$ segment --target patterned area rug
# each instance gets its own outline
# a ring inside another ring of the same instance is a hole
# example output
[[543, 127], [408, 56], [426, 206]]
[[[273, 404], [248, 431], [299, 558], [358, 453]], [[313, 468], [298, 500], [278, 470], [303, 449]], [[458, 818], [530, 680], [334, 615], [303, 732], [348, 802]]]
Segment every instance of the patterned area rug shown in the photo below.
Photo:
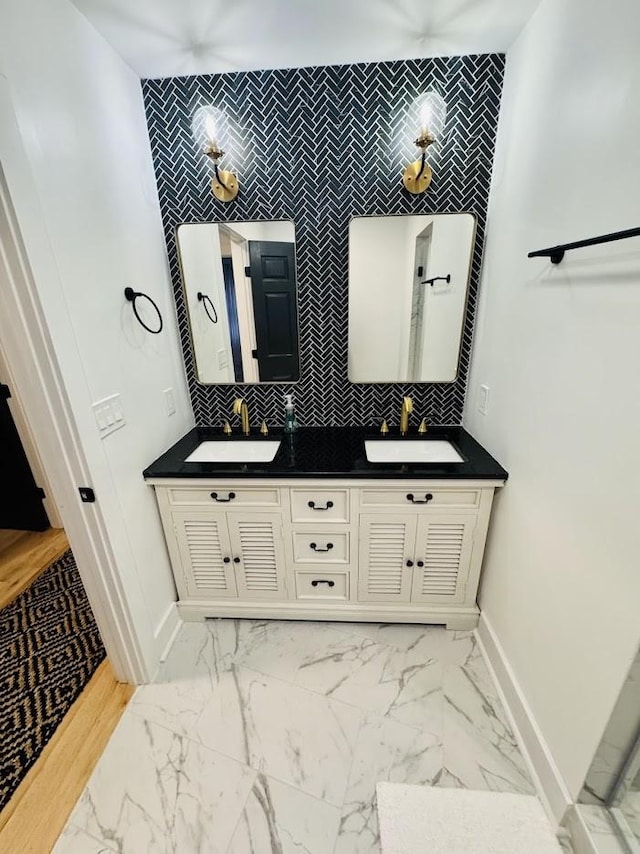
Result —
[[105, 656], [105, 651], [71, 551], [68, 551], [45, 571], [31, 586], [0, 612], [0, 810], [4, 807], [57, 728], [66, 713]]

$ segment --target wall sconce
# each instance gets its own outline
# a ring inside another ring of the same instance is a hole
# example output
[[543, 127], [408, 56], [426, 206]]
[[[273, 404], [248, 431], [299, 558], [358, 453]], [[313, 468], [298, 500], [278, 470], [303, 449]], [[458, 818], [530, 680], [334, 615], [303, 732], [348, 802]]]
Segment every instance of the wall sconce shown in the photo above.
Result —
[[238, 194], [239, 188], [237, 177], [231, 172], [218, 169], [218, 161], [224, 156], [224, 152], [220, 147], [217, 140], [215, 122], [212, 116], [208, 115], [205, 120], [205, 126], [207, 142], [204, 148], [204, 153], [213, 161], [214, 167], [214, 176], [211, 180], [211, 185], [213, 193], [217, 199], [223, 202], [229, 202], [235, 199]]
[[431, 182], [433, 173], [431, 168], [426, 162], [426, 156], [427, 148], [436, 141], [443, 127], [446, 113], [446, 106], [443, 99], [435, 93], [429, 93], [423, 96], [418, 106], [420, 130], [419, 135], [415, 141], [415, 145], [422, 150], [421, 157], [406, 167], [403, 176], [403, 185], [411, 194], [420, 194], [426, 191]]

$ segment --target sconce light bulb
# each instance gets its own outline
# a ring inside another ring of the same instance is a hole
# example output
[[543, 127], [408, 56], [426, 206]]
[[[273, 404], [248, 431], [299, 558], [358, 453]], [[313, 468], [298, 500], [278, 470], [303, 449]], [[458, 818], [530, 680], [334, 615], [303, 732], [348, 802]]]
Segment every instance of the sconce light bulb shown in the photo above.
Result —
[[208, 140], [211, 147], [217, 149], [218, 145], [216, 137], [216, 130], [215, 121], [212, 116], [207, 116], [205, 122], [205, 129]]
[[420, 127], [421, 135], [427, 132], [431, 123], [433, 113], [431, 104], [426, 100], [421, 106], [420, 111]]

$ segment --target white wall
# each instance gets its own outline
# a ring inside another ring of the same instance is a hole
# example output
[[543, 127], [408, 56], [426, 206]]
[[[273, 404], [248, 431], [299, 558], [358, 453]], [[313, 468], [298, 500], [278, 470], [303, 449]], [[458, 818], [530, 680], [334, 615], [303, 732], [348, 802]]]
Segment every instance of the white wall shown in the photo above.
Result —
[[[130, 609], [133, 613], [148, 673], [152, 672], [173, 625], [174, 587], [152, 492], [143, 483], [141, 470], [193, 424], [179, 344], [139, 80], [67, 0], [0, 0], [0, 110], [0, 156], [73, 412]], [[152, 337], [138, 326], [122, 294], [126, 285], [150, 294], [158, 302], [166, 323], [162, 334]], [[120, 392], [127, 425], [101, 441], [90, 402]], [[178, 413], [168, 419], [162, 391], [169, 386], [174, 390]], [[62, 518], [89, 508], [60, 506]]]
[[425, 310], [423, 355], [421, 376], [437, 382], [453, 382], [457, 375], [472, 252], [475, 223], [474, 217], [469, 214], [434, 216], [428, 268], [425, 278], [451, 274], [451, 283], [437, 282], [432, 286], [425, 285]]
[[[233, 383], [235, 378], [230, 336], [218, 225], [214, 223], [184, 224], [178, 228], [178, 242], [192, 338], [199, 381], [203, 383]], [[211, 299], [217, 316], [217, 323], [212, 323], [206, 312], [204, 304], [197, 299], [198, 292], [203, 292]], [[222, 353], [226, 359], [226, 365], [222, 365], [219, 357]]]
[[[544, 0], [508, 56], [481, 289], [481, 301], [464, 426], [505, 465], [511, 476], [496, 506], [481, 590], [481, 606], [499, 641], [571, 795], [578, 792], [640, 640], [640, 541], [638, 534], [640, 487], [638, 370], [640, 363], [640, 239], [570, 253], [558, 267], [525, 256], [530, 250], [639, 225], [640, 173], [640, 67], [637, 50], [640, 10], [637, 0], [613, 0], [605, 8], [594, 0]], [[484, 419], [477, 411], [479, 383], [490, 385], [490, 411]]]
[[370, 382], [397, 381], [401, 368], [400, 362], [402, 337], [408, 329], [406, 291], [410, 290], [405, 281], [405, 268], [397, 262], [405, 257], [406, 231], [406, 217], [364, 217], [352, 219], [349, 230], [349, 379], [353, 382]]

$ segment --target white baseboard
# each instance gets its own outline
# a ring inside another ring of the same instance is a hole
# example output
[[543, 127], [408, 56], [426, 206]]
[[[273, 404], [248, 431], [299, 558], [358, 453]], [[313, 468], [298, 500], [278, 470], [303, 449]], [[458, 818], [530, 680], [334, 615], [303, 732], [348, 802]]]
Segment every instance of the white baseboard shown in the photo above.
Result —
[[174, 642], [177, 634], [182, 624], [182, 620], [178, 612], [177, 603], [174, 602], [169, 605], [164, 617], [155, 632], [155, 648], [161, 651], [159, 659], [161, 662], [165, 661]]
[[565, 782], [553, 758], [526, 698], [500, 643], [484, 613], [482, 612], [476, 633], [482, 652], [497, 686], [515, 735], [541, 799], [552, 821], [559, 826], [573, 802]]

